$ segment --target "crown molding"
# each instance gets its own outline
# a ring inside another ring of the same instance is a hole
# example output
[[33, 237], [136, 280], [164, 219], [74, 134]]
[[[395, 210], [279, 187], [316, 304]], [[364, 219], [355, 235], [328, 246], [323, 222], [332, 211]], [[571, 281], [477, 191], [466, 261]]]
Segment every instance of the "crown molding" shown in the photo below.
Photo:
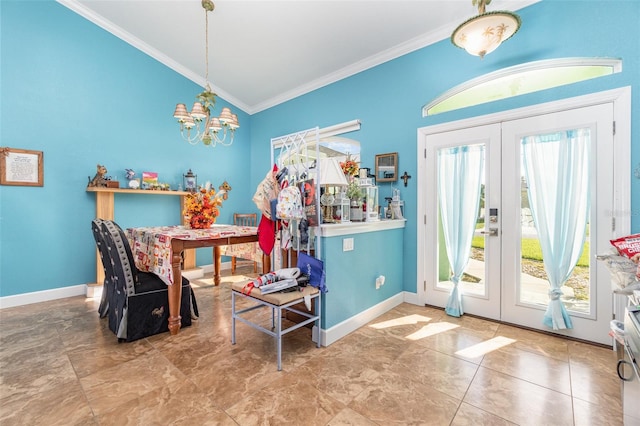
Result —
[[[97, 14], [80, 3], [75, 0], [55, 0], [60, 4], [64, 6], [98, 26], [117, 37], [161, 63], [202, 87], [206, 87], [206, 80], [196, 73], [180, 64], [158, 50], [150, 46], [112, 22]], [[250, 110], [249, 106], [234, 97], [222, 89], [210, 83], [211, 88], [216, 95], [240, 109], [244, 111]]]
[[295, 98], [354, 75], [397, 58], [404, 55], [438, 42], [450, 36], [450, 26], [443, 26], [438, 29], [412, 39], [381, 52], [361, 60], [339, 70], [321, 77], [310, 82], [283, 93], [264, 102], [259, 103], [250, 108], [250, 114], [262, 111]]

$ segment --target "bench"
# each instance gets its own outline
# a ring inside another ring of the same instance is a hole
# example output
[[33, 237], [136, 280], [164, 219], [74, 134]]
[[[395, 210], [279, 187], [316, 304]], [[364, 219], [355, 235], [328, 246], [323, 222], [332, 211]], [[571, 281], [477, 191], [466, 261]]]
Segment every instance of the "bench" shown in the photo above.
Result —
[[[320, 291], [312, 286], [302, 287], [302, 291], [297, 290], [286, 292], [278, 292], [262, 294], [259, 288], [252, 288], [248, 295], [243, 290], [246, 283], [237, 282], [232, 285], [232, 344], [236, 344], [236, 320], [240, 320], [246, 324], [275, 338], [277, 343], [277, 370], [281, 371], [282, 336], [314, 321], [318, 331], [317, 338], [317, 348], [321, 347], [319, 335], [321, 312], [321, 304]], [[246, 313], [265, 307], [271, 308], [271, 330], [247, 318]], [[282, 324], [283, 312], [293, 312], [305, 318], [303, 321], [285, 328]], [[314, 313], [301, 311], [292, 306], [304, 302], [305, 297], [315, 301], [315, 308]], [[237, 297], [249, 299], [254, 304], [238, 311], [235, 302]]]

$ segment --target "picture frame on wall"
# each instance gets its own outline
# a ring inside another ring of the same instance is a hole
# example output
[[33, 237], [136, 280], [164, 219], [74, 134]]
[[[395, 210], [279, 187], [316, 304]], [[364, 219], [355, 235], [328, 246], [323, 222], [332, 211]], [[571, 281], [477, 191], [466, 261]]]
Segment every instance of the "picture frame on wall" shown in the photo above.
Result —
[[30, 186], [44, 186], [44, 179], [43, 152], [41, 151], [20, 149], [7, 147], [0, 147], [0, 185]]
[[395, 153], [379, 154], [375, 156], [375, 177], [377, 182], [393, 182], [398, 180], [398, 154], [396, 151]]

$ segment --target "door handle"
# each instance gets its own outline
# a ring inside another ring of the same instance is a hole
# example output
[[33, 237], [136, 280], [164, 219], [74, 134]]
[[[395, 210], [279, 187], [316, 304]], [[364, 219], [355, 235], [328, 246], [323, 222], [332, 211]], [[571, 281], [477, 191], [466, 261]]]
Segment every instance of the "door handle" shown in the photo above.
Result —
[[489, 228], [489, 230], [484, 230], [480, 231], [480, 234], [485, 235], [494, 236], [498, 236], [498, 228]]

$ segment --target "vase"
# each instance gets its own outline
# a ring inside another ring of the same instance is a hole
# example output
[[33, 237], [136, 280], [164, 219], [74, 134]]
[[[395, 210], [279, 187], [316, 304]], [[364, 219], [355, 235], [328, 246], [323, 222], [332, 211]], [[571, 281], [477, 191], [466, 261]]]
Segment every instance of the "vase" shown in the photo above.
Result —
[[352, 199], [350, 205], [350, 220], [353, 221], [362, 221], [363, 219], [363, 212], [362, 210], [360, 201], [355, 199]]
[[190, 218], [190, 219], [187, 223], [191, 229], [208, 229], [215, 223], [215, 219], [212, 220], [204, 218], [200, 216], [195, 216]]

